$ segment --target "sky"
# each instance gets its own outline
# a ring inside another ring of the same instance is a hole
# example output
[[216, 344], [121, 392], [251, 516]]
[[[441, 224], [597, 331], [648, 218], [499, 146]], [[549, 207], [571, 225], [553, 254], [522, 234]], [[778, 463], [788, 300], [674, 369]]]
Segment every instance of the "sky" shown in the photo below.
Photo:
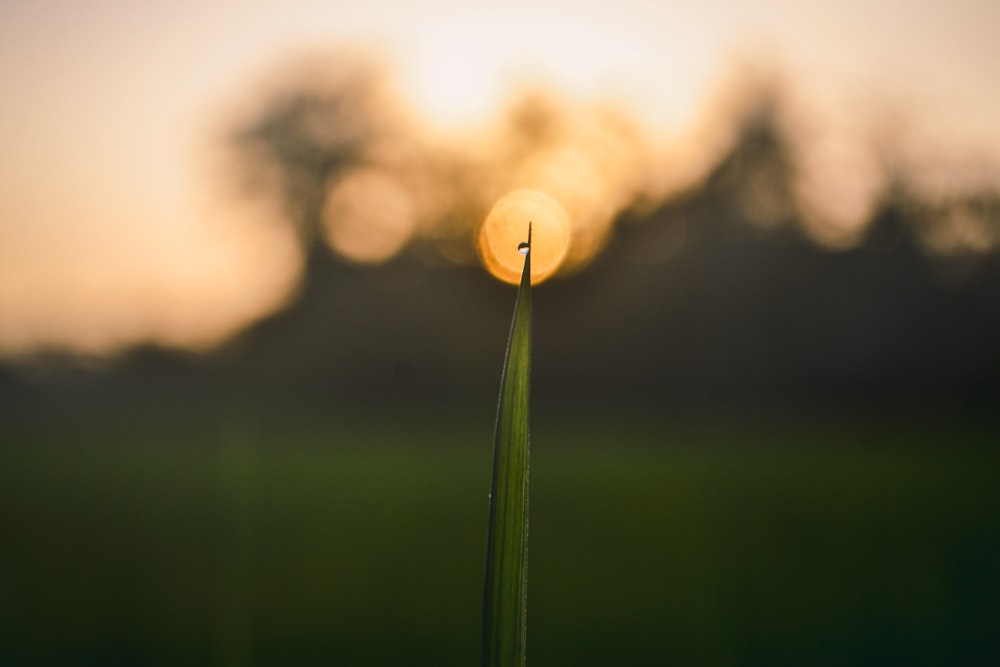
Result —
[[[882, 183], [877, 138], [889, 135], [914, 180], [942, 195], [981, 184], [1000, 186], [1000, 4], [986, 0], [815, 0], [707, 1], [694, 3], [642, 0], [462, 2], [451, 0], [379, 0], [363, 3], [299, 0], [164, 2], [41, 0], [0, 5], [0, 147], [0, 356], [53, 348], [103, 354], [143, 341], [194, 347], [208, 347], [278, 307], [292, 295], [301, 270], [301, 253], [288, 226], [267, 224], [274, 213], [235, 199], [219, 178], [219, 138], [269, 73], [296, 54], [333, 47], [374, 54], [384, 61], [400, 97], [431, 135], [463, 137], [485, 128], [519, 86], [536, 86], [577, 101], [612, 103], [636, 121], [653, 148], [665, 181], [648, 187], [666, 197], [672, 170], [682, 182], [685, 163], [706, 159], [705, 127], [737, 103], [732, 94], [751, 71], [776, 72], [786, 89], [788, 128], [799, 133], [803, 176], [796, 188], [817, 219], [816, 239], [833, 245], [853, 239]], [[573, 202], [562, 202], [574, 223]]]

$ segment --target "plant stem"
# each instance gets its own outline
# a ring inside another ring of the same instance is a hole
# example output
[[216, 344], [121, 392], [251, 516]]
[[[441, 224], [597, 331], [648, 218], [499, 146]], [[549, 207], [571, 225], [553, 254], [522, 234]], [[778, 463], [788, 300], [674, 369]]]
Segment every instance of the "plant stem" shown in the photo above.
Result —
[[525, 663], [528, 509], [529, 397], [531, 354], [531, 316], [530, 253], [531, 231], [529, 222], [528, 246], [514, 310], [502, 376], [495, 434], [483, 602], [482, 663], [484, 667], [522, 667]]

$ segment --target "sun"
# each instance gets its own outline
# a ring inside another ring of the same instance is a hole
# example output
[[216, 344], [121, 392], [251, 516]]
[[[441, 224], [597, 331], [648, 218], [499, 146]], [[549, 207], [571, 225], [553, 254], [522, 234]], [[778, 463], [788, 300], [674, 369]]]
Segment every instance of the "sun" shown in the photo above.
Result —
[[513, 191], [501, 197], [494, 205], [484, 220], [478, 236], [478, 251], [483, 264], [492, 274], [502, 281], [514, 284], [519, 282], [524, 259], [519, 247], [527, 240], [529, 224], [532, 228], [531, 259], [531, 283], [537, 284], [554, 274], [559, 268], [566, 256], [570, 239], [570, 226], [566, 212], [558, 201], [541, 191], [522, 189]]

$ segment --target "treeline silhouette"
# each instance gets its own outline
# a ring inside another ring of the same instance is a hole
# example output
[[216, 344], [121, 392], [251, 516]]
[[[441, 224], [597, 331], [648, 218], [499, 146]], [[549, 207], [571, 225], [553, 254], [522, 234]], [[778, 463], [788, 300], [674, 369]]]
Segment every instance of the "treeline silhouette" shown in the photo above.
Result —
[[[989, 413], [1000, 396], [1000, 259], [996, 252], [934, 257], [919, 240], [918, 231], [928, 216], [972, 206], [993, 225], [1000, 225], [1000, 198], [990, 191], [947, 203], [927, 202], [900, 183], [886, 191], [862, 240], [850, 249], [833, 250], [814, 243], [804, 234], [789, 186], [795, 164], [777, 123], [764, 104], [742, 124], [740, 138], [701, 184], [643, 214], [625, 212], [607, 246], [585, 272], [541, 285], [535, 292], [534, 391], [538, 401], [575, 403], [598, 401], [648, 405], [773, 405], [936, 406]], [[514, 292], [477, 267], [424, 262], [417, 251], [405, 252], [383, 265], [361, 268], [330, 253], [316, 233], [325, 184], [358, 155], [372, 128], [347, 101], [354, 89], [332, 98], [302, 93], [277, 100], [255, 125], [237, 136], [260, 160], [281, 165], [279, 190], [301, 235], [307, 258], [300, 290], [287, 308], [257, 323], [210, 355], [144, 346], [104, 364], [55, 353], [0, 366], [0, 387], [8, 413], [58, 401], [88, 406], [141, 403], [210, 405], [247, 400], [384, 405], [476, 397], [489, 402], [496, 389]], [[746, 205], [748, 190], [755, 201], [771, 202], [772, 221], [762, 227]], [[332, 113], [350, 130], [338, 134], [318, 130]]]

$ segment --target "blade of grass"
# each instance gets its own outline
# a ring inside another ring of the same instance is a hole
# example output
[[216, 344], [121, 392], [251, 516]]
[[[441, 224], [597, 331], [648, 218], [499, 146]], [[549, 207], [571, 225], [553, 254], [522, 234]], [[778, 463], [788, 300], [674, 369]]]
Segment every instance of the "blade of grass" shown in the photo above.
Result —
[[529, 394], [531, 351], [530, 226], [529, 222], [527, 250], [516, 300], [502, 376], [495, 433], [483, 603], [482, 664], [486, 667], [512, 667], [525, 665], [528, 508]]

